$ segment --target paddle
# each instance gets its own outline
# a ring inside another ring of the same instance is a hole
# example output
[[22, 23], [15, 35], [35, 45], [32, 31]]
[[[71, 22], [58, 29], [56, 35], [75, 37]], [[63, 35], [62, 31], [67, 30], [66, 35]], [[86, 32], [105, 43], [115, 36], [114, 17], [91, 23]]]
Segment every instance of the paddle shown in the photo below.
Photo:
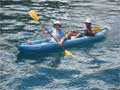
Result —
[[[35, 10], [31, 10], [30, 9], [29, 14], [32, 18], [33, 19], [36, 21], [40, 22], [38, 23], [42, 25], [40, 21], [39, 20], [39, 16], [38, 16], [36, 11]], [[61, 46], [64, 51], [64, 55], [68, 56], [72, 56], [73, 55], [70, 51], [66, 50], [63, 46]], [[52, 38], [54, 38], [55, 41], [58, 42], [54, 36], [50, 33], [49, 33]], [[45, 30], [48, 32], [49, 32], [47, 29]]]

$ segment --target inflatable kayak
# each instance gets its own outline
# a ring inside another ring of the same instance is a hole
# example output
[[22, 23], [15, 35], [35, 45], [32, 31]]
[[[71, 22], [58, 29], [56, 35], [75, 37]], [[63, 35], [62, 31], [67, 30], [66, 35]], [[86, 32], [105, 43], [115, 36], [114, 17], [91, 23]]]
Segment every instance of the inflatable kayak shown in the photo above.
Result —
[[[60, 51], [62, 50], [61, 46], [60, 46], [56, 43], [49, 40], [45, 40], [43, 41], [39, 40], [35, 40], [34, 42], [33, 40], [31, 44], [27, 43], [23, 43], [19, 45], [17, 45], [18, 50], [22, 53], [29, 53], [27, 54], [32, 53], [44, 53], [55, 52]], [[105, 29], [101, 29], [101, 31], [96, 33], [95, 36], [84, 36], [79, 38], [67, 40], [64, 42], [63, 46], [66, 48], [74, 47], [78, 45], [86, 44], [95, 42], [103, 39], [104, 37], [105, 39], [106, 33], [108, 30], [107, 28], [103, 28]]]

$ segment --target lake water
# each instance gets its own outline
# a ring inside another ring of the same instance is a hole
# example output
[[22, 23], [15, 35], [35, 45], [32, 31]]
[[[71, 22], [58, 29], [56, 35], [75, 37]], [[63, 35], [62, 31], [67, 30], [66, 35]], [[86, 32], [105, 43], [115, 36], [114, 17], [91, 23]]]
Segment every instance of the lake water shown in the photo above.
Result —
[[[1, 0], [0, 3], [0, 90], [120, 90], [120, 0]], [[41, 22], [44, 23], [47, 28], [51, 27], [54, 20], [60, 20], [65, 31], [70, 30], [79, 30], [83, 28], [83, 23], [87, 17], [90, 17], [93, 23], [101, 26], [102, 27], [108, 27], [109, 31], [107, 34], [107, 38], [103, 41], [82, 47], [70, 48], [69, 50], [74, 53], [73, 57], [69, 57], [65, 56], [60, 53], [47, 54], [41, 55], [27, 55], [29, 56], [19, 54], [19, 52], [16, 47], [16, 45], [25, 42], [32, 40], [39, 39], [44, 39], [46, 36], [42, 35], [38, 23], [29, 17], [28, 12], [31, 8], [36, 10], [40, 17]]]

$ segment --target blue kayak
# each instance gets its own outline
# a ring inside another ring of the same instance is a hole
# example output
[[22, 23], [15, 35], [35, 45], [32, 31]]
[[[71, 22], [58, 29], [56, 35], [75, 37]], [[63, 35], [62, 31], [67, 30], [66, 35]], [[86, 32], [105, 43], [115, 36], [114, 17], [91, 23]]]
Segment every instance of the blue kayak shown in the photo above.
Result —
[[[33, 40], [31, 44], [27, 43], [23, 43], [19, 45], [17, 45], [18, 50], [22, 53], [27, 53], [25, 54], [34, 53], [46, 53], [57, 52], [62, 50], [62, 47], [60, 46], [56, 43], [49, 40], [45, 40], [43, 41], [39, 40], [35, 40], [34, 42]], [[63, 45], [65, 47], [63, 48], [68, 48], [73, 47], [84, 44], [92, 43], [103, 39], [104, 37], [105, 39], [106, 33], [108, 30], [107, 28], [103, 28], [105, 29], [101, 29], [101, 31], [96, 33], [95, 36], [85, 36], [78, 38], [74, 39], [66, 40]]]

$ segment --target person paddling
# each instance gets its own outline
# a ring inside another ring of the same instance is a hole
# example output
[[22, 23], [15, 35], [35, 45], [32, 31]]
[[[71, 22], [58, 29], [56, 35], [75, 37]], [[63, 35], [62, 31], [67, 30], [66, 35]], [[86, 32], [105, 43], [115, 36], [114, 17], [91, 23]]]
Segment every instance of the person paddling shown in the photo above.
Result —
[[51, 33], [54, 37], [53, 39], [51, 36], [51, 41], [55, 41], [54, 38], [57, 40], [59, 45], [62, 45], [64, 43], [65, 39], [64, 30], [63, 31], [62, 26], [60, 22], [61, 21], [55, 21], [52, 28], [49, 30], [48, 31], [50, 32], [46, 32], [46, 28], [41, 24], [40, 24], [42, 31], [46, 34], [47, 34]]
[[68, 38], [72, 39], [73, 37], [73, 39], [81, 37], [85, 35], [86, 36], [94, 36], [94, 33], [92, 31], [92, 24], [90, 19], [89, 18], [87, 19], [86, 20], [84, 23], [83, 29], [84, 33], [77, 32], [80, 30], [76, 31], [71, 31], [65, 32], [68, 34], [66, 34]]
[[84, 22], [84, 27], [85, 35], [90, 36], [94, 36], [94, 34], [92, 32], [92, 24], [90, 19], [89, 18], [85, 20], [87, 21]]

